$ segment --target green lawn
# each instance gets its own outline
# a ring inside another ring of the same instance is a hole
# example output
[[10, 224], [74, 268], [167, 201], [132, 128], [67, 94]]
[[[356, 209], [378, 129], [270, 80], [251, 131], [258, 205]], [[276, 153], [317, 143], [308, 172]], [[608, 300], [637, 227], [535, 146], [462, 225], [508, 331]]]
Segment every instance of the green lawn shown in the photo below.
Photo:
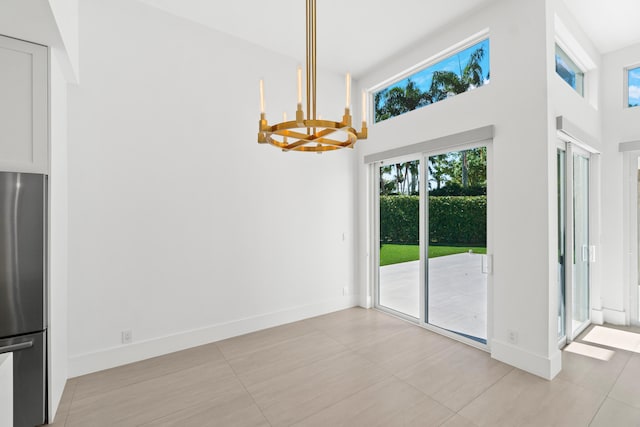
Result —
[[[419, 245], [408, 245], [384, 244], [380, 251], [380, 266], [382, 266], [410, 261], [419, 260]], [[472, 247], [450, 246], [429, 246], [429, 258], [432, 258], [460, 253], [470, 252], [468, 251], [471, 250], [475, 253], [486, 254], [486, 247]]]

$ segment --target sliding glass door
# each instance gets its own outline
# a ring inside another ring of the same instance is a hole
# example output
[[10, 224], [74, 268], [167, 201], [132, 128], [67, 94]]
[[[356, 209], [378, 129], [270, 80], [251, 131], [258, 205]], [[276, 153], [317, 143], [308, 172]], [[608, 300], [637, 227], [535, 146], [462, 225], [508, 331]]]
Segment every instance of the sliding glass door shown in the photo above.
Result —
[[486, 145], [476, 144], [456, 150], [423, 153], [419, 159], [415, 157], [388, 160], [375, 164], [375, 188], [376, 235], [374, 240], [375, 266], [375, 307], [416, 322], [423, 326], [480, 346], [487, 343], [488, 318], [487, 313], [489, 264], [487, 260], [487, 158], [488, 150]]
[[573, 269], [571, 330], [574, 337], [587, 325], [590, 319], [590, 269], [589, 212], [589, 156], [581, 153], [573, 153]]
[[426, 217], [428, 235], [427, 248], [428, 260], [426, 272], [426, 323], [486, 345], [487, 339], [487, 278], [488, 270], [486, 261], [487, 245], [487, 150], [485, 146], [471, 149], [435, 154], [427, 157], [428, 191]]
[[562, 148], [558, 150], [558, 256], [558, 335], [562, 345], [566, 340], [571, 341], [589, 325], [591, 308], [590, 297], [590, 288], [591, 278], [590, 263], [592, 262], [593, 248], [590, 242], [590, 170], [591, 162], [589, 153], [571, 143], [566, 143], [566, 150]]
[[378, 236], [378, 273], [377, 306], [397, 314], [417, 320], [420, 316], [420, 289], [421, 285], [420, 272], [420, 179], [421, 168], [420, 160], [410, 160], [408, 161], [391, 161], [383, 162], [377, 166], [379, 231]]
[[565, 324], [566, 316], [565, 312], [566, 308], [565, 284], [566, 256], [566, 238], [565, 234], [566, 226], [566, 154], [564, 149], [558, 149], [557, 154], [557, 177], [558, 185], [557, 189], [558, 217], [558, 274], [557, 279], [558, 301], [558, 315], [557, 319], [558, 323], [558, 339], [563, 340], [566, 336], [566, 331]]

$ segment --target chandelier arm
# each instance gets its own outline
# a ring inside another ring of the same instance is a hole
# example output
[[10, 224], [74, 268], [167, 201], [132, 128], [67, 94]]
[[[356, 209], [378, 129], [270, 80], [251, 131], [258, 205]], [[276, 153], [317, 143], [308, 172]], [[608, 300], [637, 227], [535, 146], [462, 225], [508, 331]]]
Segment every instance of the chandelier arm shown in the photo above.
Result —
[[309, 135], [304, 133], [292, 131], [289, 130], [286, 134], [286, 136], [291, 138], [298, 139], [303, 139], [308, 141], [312, 141], [311, 137], [312, 138], [314, 138], [314, 135]]
[[[312, 135], [310, 136], [302, 134], [302, 138], [299, 139], [293, 142], [288, 143], [275, 140], [271, 143], [288, 151], [295, 150], [299, 147], [309, 144], [322, 144], [330, 146], [334, 146], [338, 148], [344, 148], [351, 147], [355, 141], [355, 137], [349, 139], [345, 141], [338, 141], [323, 137], [319, 136]], [[321, 150], [314, 150], [317, 151], [323, 151]]]
[[295, 150], [298, 147], [303, 146], [307, 144], [313, 142], [305, 139], [300, 139], [296, 141], [288, 144], [283, 148], [289, 151], [291, 150]]
[[357, 134], [356, 130], [349, 126], [340, 123], [318, 120], [316, 121], [308, 121], [306, 129], [322, 127], [323, 129], [311, 134], [307, 134], [293, 130], [291, 127], [283, 127], [283, 124], [271, 126], [267, 132], [287, 137], [305, 139], [309, 141], [313, 141], [318, 138], [327, 136], [333, 133], [340, 131], [350, 134], [355, 135]]
[[304, 147], [299, 147], [293, 151], [312, 152], [316, 152], [321, 153], [327, 151], [331, 151], [336, 150], [341, 148], [342, 147], [330, 146], [313, 146], [307, 147], [309, 146], [302, 146]]
[[341, 129], [327, 128], [317, 132], [314, 134], [315, 138], [316, 139], [325, 137], [331, 135], [331, 134], [336, 132]]
[[335, 146], [339, 148], [343, 148], [348, 146], [351, 144], [349, 141], [345, 142], [334, 141], [329, 139], [320, 138], [311, 140], [301, 139], [296, 141], [292, 143], [286, 144], [282, 148], [288, 151], [295, 150], [299, 147], [304, 146], [308, 144], [324, 144], [330, 146]]
[[329, 139], [323, 138], [319, 138], [314, 141], [314, 142], [327, 145], [340, 147], [341, 148], [351, 145], [351, 141], [336, 141]]

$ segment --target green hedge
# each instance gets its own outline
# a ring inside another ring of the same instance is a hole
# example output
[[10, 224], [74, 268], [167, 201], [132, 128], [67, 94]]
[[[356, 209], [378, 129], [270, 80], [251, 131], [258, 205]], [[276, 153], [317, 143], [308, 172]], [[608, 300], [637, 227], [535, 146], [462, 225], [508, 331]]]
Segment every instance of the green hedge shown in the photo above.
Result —
[[[486, 245], [486, 196], [429, 196], [429, 217], [430, 227], [429, 234], [430, 244], [451, 245]], [[401, 244], [419, 244], [419, 196], [399, 196], [380, 196], [380, 244], [388, 243]]]
[[418, 244], [419, 228], [419, 196], [407, 196], [403, 195], [385, 196], [380, 195], [380, 243], [411, 244]]

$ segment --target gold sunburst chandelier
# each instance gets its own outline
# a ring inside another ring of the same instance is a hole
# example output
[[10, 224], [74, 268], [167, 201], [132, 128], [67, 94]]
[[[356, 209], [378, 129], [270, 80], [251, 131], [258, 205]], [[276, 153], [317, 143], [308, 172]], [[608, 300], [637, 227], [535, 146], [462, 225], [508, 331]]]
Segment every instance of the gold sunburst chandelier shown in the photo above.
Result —
[[302, 69], [298, 66], [297, 73], [297, 105], [295, 120], [287, 121], [285, 112], [283, 122], [272, 125], [268, 124], [265, 113], [264, 90], [264, 81], [260, 79], [260, 116], [258, 138], [258, 143], [267, 143], [279, 148], [286, 152], [291, 151], [321, 152], [353, 147], [357, 140], [367, 138], [366, 115], [366, 93], [362, 92], [362, 125], [360, 133], [352, 127], [351, 104], [351, 82], [350, 73], [346, 74], [346, 105], [344, 114], [340, 122], [321, 119], [316, 109], [316, 0], [306, 0], [306, 113], [303, 109], [302, 102]]

